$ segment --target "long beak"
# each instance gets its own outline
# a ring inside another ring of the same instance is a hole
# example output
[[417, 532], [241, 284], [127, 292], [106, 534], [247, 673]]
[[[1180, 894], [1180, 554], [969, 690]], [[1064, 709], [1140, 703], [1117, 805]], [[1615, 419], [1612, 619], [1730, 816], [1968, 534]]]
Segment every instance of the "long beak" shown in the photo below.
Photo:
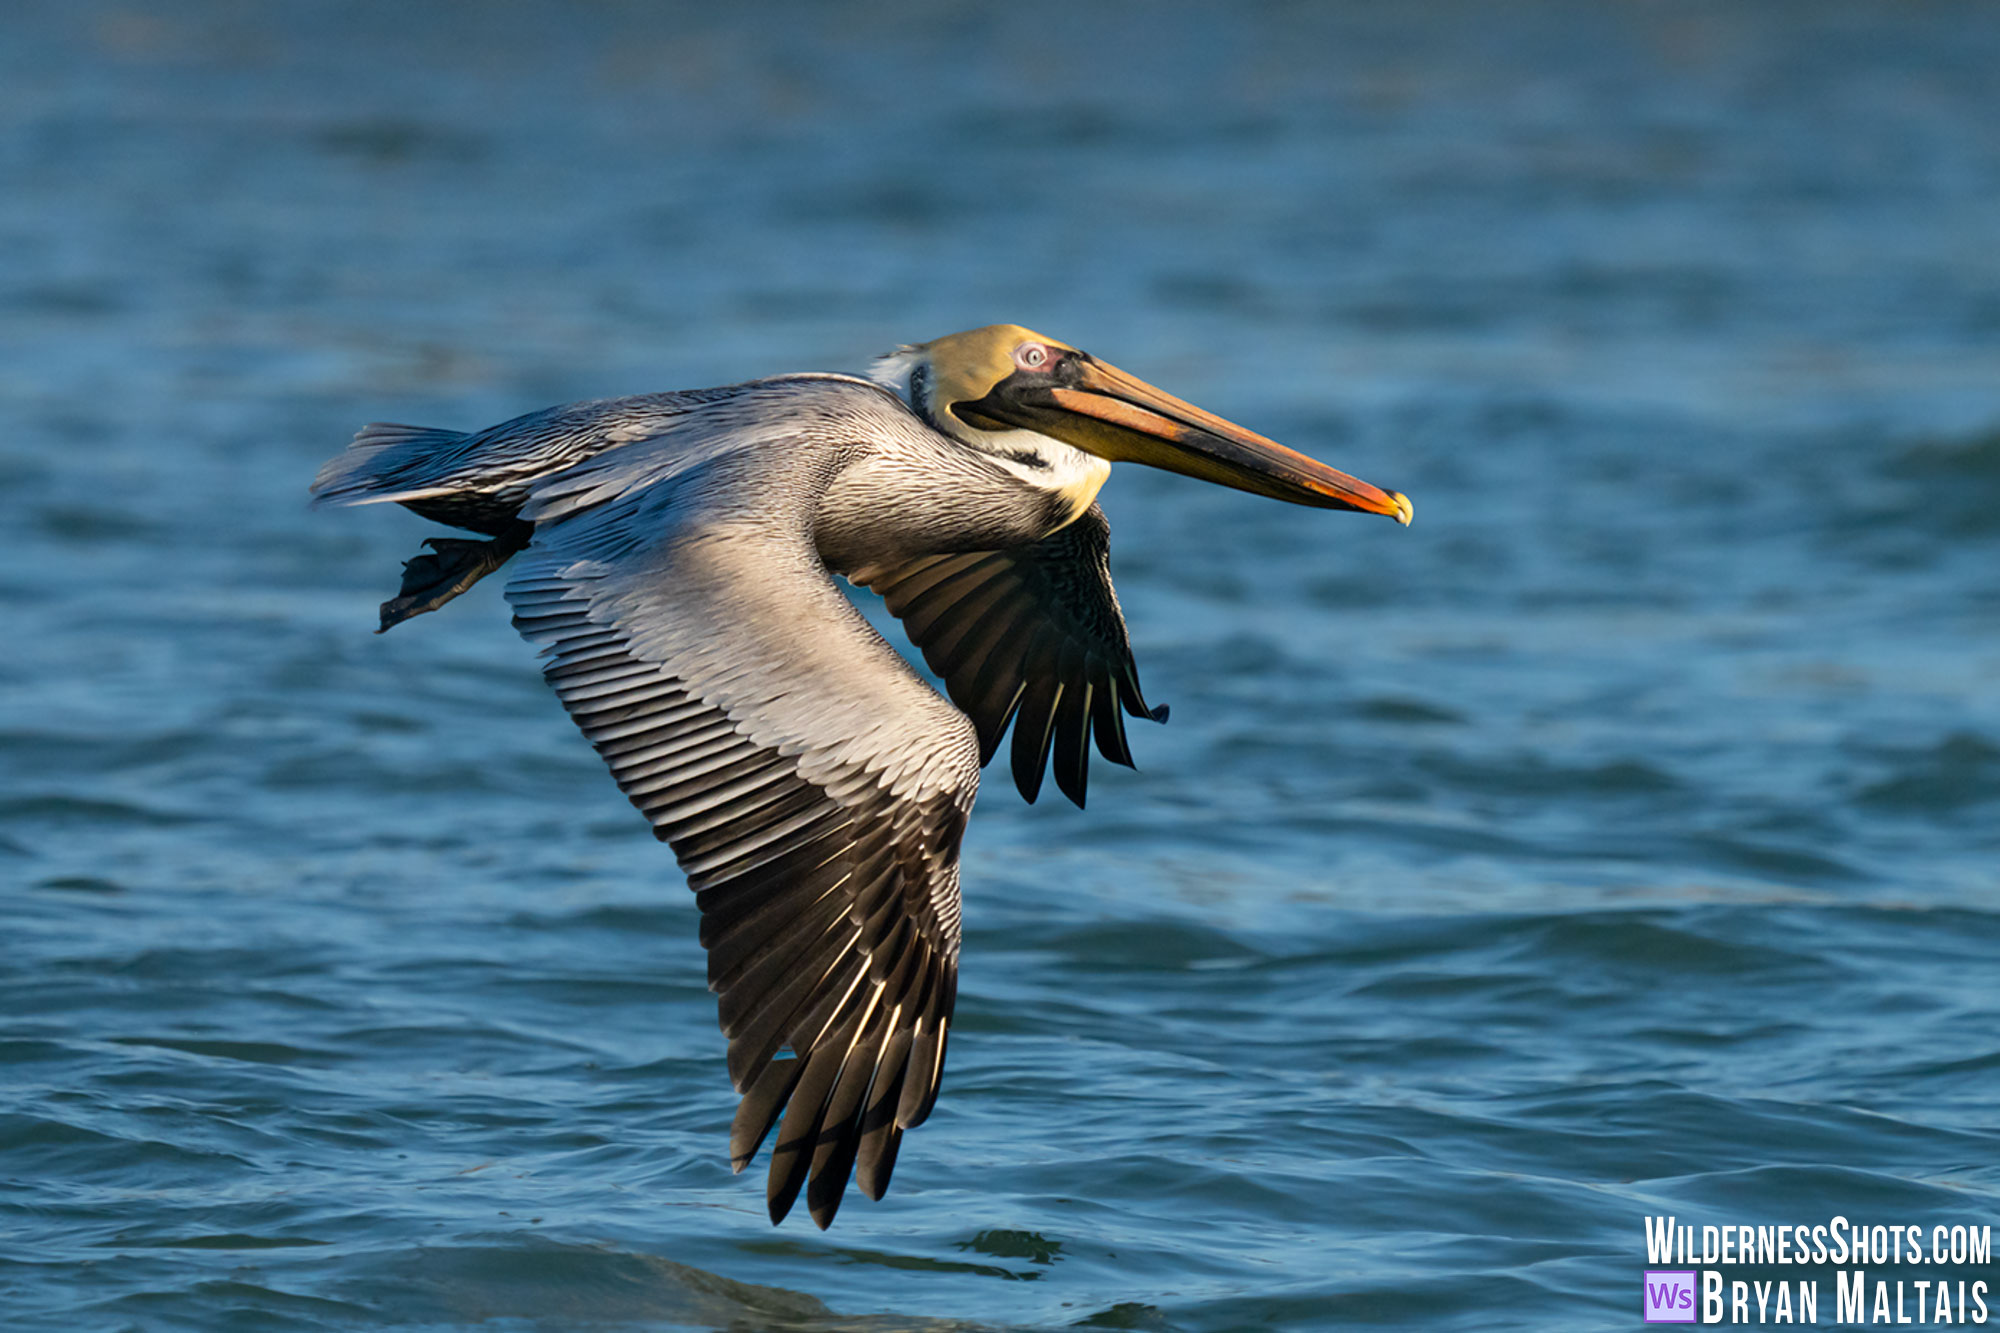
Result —
[[1138, 462], [1301, 505], [1352, 510], [1389, 516], [1406, 526], [1413, 516], [1413, 504], [1402, 493], [1378, 488], [1180, 400], [1108, 364], [1079, 355], [1076, 373], [1053, 385], [1022, 385], [1016, 394], [997, 392], [971, 407], [980, 415], [994, 416], [1055, 437], [1110, 460]]

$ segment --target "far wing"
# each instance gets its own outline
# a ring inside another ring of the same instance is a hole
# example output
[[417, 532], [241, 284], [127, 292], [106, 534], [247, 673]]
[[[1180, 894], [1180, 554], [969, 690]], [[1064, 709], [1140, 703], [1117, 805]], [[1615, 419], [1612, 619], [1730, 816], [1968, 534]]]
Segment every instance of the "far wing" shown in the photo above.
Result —
[[1079, 519], [1038, 543], [1011, 550], [936, 556], [854, 570], [849, 577], [881, 594], [957, 704], [977, 725], [982, 764], [993, 757], [1010, 723], [1015, 727], [1010, 760], [1017, 787], [1028, 802], [1036, 800], [1052, 751], [1056, 784], [1079, 808], [1085, 804], [1090, 736], [1108, 760], [1132, 767], [1122, 714], [1166, 721], [1167, 708], [1149, 709], [1143, 698], [1123, 618], [1108, 574], [1108, 521], [1095, 503]]
[[786, 1214], [810, 1174], [807, 1204], [820, 1227], [830, 1224], [852, 1169], [871, 1198], [886, 1190], [902, 1131], [924, 1121], [937, 1096], [955, 992], [960, 933], [958, 847], [979, 778], [974, 730], [869, 627], [831, 581], [794, 514], [770, 511], [788, 502], [784, 478], [731, 475], [741, 462], [725, 458], [624, 491], [591, 475], [536, 491], [545, 521], [506, 588], [519, 630], [545, 650], [547, 678], [627, 795], [673, 848], [703, 911], [702, 936], [740, 1102], [730, 1146], [740, 1171], [783, 1112], [769, 1171], [768, 1202], [774, 1222]]

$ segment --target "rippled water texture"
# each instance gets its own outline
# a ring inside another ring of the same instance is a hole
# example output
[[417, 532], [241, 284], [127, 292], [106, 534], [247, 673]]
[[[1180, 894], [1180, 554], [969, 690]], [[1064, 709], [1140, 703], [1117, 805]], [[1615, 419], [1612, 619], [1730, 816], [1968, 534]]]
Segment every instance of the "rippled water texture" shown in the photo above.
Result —
[[[2000, 821], [2000, 10], [1986, 4], [810, 7], [47, 3], [12, 5], [0, 49], [0, 872], [0, 1322], [16, 1327], [307, 1330], [371, 1327], [1022, 1328], [1637, 1327], [1643, 1219], [2000, 1221], [2000, 918], [1994, 904]], [[688, 892], [546, 691], [492, 586], [381, 639], [369, 630], [426, 525], [402, 512], [305, 513], [311, 471], [366, 419], [476, 426], [555, 401], [861, 364], [889, 346], [999, 319], [1026, 322], [1416, 501], [1414, 527], [1290, 508], [1142, 469], [1108, 487], [1116, 572], [1148, 688], [1174, 720], [1133, 730], [1141, 771], [1099, 770], [1087, 815], [991, 781], [966, 845], [967, 957], [945, 1094], [880, 1205], [851, 1197], [832, 1233], [764, 1221], [761, 1181], [728, 1173], [729, 1090]]]

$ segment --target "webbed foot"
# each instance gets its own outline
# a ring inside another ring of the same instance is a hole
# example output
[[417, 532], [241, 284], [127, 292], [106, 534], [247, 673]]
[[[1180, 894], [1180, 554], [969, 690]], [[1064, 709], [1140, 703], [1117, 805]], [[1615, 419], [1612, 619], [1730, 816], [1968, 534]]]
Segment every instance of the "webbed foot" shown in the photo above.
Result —
[[381, 604], [379, 634], [415, 616], [433, 611], [470, 589], [476, 582], [501, 567], [513, 555], [526, 546], [528, 533], [500, 537], [485, 541], [453, 538], [427, 538], [423, 544], [433, 549], [405, 562], [400, 595]]

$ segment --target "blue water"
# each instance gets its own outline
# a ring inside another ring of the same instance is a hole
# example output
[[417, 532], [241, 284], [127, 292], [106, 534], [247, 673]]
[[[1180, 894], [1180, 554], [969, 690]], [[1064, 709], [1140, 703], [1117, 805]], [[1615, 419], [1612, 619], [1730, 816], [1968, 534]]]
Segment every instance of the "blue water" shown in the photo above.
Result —
[[[0, 1325], [59, 1329], [994, 1328], [1637, 1328], [1643, 1221], [1992, 1223], [2000, 1212], [2000, 135], [2000, 9], [1978, 4], [810, 7], [45, 3], [11, 6], [0, 62], [0, 1069]], [[728, 1089], [690, 894], [548, 693], [492, 586], [380, 639], [368, 631], [426, 525], [402, 512], [304, 513], [311, 471], [367, 419], [474, 427], [559, 400], [858, 366], [888, 346], [998, 320], [1022, 321], [1416, 501], [1410, 530], [1122, 469], [1107, 490], [1116, 578], [1160, 727], [1133, 726], [1139, 773], [1097, 766], [1090, 810], [1021, 805], [996, 769], [966, 842], [966, 959], [944, 1096], [878, 1205], [851, 1196], [832, 1232], [765, 1222], [761, 1179], [727, 1171]]]

